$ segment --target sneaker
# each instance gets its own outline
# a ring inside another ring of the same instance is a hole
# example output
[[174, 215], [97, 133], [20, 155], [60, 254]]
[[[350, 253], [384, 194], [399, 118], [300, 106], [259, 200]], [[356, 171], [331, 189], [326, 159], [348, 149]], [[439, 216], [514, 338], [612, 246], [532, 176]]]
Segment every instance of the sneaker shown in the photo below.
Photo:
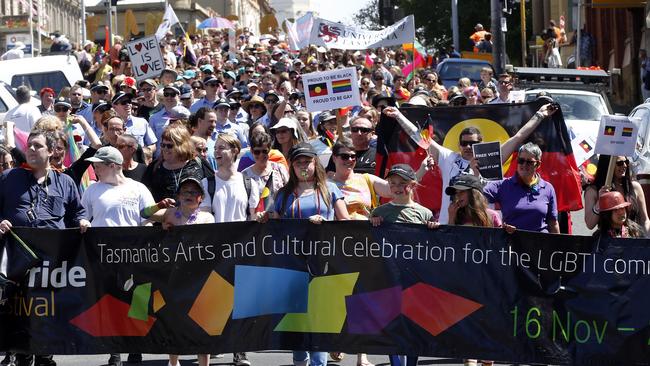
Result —
[[250, 366], [251, 364], [249, 360], [247, 358], [246, 353], [242, 352], [238, 353], [234, 353], [233, 356], [233, 361], [236, 366]]
[[108, 361], [108, 365], [111, 366], [122, 366], [121, 355], [119, 354], [110, 354], [109, 360]]
[[130, 363], [138, 363], [142, 362], [142, 354], [128, 354], [127, 362]]

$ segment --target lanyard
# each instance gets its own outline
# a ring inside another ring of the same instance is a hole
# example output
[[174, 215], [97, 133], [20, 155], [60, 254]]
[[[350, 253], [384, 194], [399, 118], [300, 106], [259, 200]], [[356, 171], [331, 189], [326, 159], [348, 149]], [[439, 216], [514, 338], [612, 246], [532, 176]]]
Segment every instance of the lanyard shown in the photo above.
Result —
[[[300, 196], [298, 196], [296, 191], [294, 191], [294, 195], [295, 199], [292, 203], [291, 208], [292, 218], [296, 218], [296, 213], [297, 211], [298, 218], [302, 218], [302, 214], [300, 206]], [[320, 195], [318, 191], [314, 189], [313, 194], [316, 195], [317, 205], [317, 213], [315, 213], [320, 215], [321, 202]]]

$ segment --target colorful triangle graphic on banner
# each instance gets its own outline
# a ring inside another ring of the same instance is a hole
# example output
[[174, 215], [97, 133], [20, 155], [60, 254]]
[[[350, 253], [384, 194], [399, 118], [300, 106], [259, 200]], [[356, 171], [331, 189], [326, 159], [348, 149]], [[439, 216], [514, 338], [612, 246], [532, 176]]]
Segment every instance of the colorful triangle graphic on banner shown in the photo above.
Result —
[[436, 336], [482, 307], [483, 305], [462, 297], [429, 285], [423, 283], [419, 283], [403, 291], [402, 298], [402, 313], [407, 317], [434, 336]]

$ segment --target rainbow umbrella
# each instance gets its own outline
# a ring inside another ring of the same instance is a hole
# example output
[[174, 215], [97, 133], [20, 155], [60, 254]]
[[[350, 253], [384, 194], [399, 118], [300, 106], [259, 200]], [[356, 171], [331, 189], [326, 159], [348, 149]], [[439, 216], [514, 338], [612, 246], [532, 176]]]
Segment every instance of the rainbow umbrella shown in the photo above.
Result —
[[229, 20], [225, 18], [219, 17], [211, 17], [213, 18], [208, 18], [201, 22], [197, 27], [198, 29], [217, 28], [230, 28], [234, 29], [235, 27], [233, 23]]

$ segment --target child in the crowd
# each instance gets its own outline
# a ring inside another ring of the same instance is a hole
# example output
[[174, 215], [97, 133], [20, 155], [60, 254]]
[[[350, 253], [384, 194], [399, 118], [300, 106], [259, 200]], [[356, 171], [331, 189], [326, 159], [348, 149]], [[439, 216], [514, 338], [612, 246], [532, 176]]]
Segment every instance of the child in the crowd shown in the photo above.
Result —
[[[397, 223], [409, 223], [426, 224], [429, 229], [437, 228], [440, 224], [433, 220], [433, 213], [427, 208], [413, 201], [414, 191], [417, 185], [416, 174], [414, 170], [408, 165], [404, 164], [393, 165], [386, 176], [393, 198], [391, 201], [376, 208], [372, 212], [370, 220], [373, 226], [379, 226], [382, 222]], [[418, 356], [409, 355], [406, 359], [406, 363], [404, 363], [404, 358], [397, 355], [390, 355], [390, 360], [391, 366], [398, 366], [400, 365], [413, 366], [417, 365]]]
[[[163, 228], [167, 230], [175, 226], [184, 225], [197, 224], [214, 223], [214, 217], [208, 212], [203, 211], [199, 209], [200, 204], [205, 194], [201, 183], [198, 179], [191, 177], [186, 177], [179, 185], [176, 202], [176, 207], [168, 208], [165, 212], [163, 219]], [[209, 363], [209, 354], [199, 354], [197, 357], [199, 366], [207, 366]], [[178, 355], [173, 355], [169, 354], [169, 366], [179, 366]]]

